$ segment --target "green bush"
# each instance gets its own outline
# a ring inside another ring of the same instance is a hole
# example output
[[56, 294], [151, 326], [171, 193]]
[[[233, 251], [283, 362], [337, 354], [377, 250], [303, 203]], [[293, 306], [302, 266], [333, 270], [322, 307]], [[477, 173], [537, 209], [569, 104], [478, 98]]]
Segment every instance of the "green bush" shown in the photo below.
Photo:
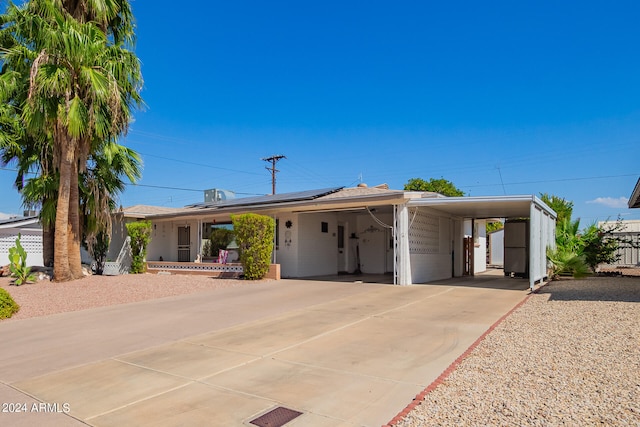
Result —
[[236, 239], [240, 252], [240, 260], [243, 266], [244, 273], [244, 277], [249, 280], [255, 280], [262, 279], [268, 272], [271, 261], [274, 243], [275, 220], [271, 217], [248, 213], [250, 214], [232, 215], [232, 219]]
[[5, 289], [0, 288], [0, 319], [4, 319], [12, 317], [12, 315], [19, 311], [19, 306]]
[[617, 252], [620, 242], [615, 236], [614, 232], [623, 228], [619, 218], [616, 225], [600, 227], [596, 224], [592, 224], [583, 231], [582, 238], [584, 245], [583, 253], [586, 262], [594, 272], [599, 264], [613, 264], [621, 257]]
[[147, 251], [147, 247], [151, 240], [151, 222], [147, 220], [148, 221], [139, 221], [128, 223], [126, 224], [127, 232], [131, 239], [130, 243], [132, 254], [132, 260], [130, 272], [134, 274], [145, 273], [145, 259]]
[[575, 278], [582, 278], [589, 275], [590, 271], [584, 256], [572, 251], [558, 247], [554, 249], [548, 248], [547, 251], [547, 257], [550, 267], [550, 277], [553, 279], [557, 279], [561, 276], [572, 276]]
[[9, 268], [11, 275], [14, 279], [13, 283], [17, 286], [21, 285], [25, 283], [35, 281], [35, 275], [31, 273], [31, 269], [26, 265], [27, 254], [26, 252], [20, 243], [21, 234], [18, 234], [18, 238], [16, 240], [16, 246], [9, 248], [9, 257], [10, 263]]

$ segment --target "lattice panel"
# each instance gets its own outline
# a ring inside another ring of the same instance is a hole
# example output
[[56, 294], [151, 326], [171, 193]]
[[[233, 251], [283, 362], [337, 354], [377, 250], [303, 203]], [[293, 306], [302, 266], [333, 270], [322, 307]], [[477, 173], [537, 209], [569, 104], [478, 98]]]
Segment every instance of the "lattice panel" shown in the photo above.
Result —
[[243, 268], [241, 264], [224, 264], [202, 263], [188, 263], [164, 262], [154, 261], [152, 262], [148, 262], [148, 267], [155, 269], [183, 270], [188, 271], [203, 271], [226, 272], [234, 272], [241, 273], [243, 272]]
[[[42, 253], [43, 248], [41, 235], [35, 234], [26, 234], [22, 233], [21, 235], [20, 242], [22, 246], [28, 254]], [[17, 234], [4, 232], [0, 232], [0, 252], [4, 253], [8, 253], [9, 248], [14, 247]]]
[[440, 223], [439, 218], [427, 214], [418, 210], [409, 229], [409, 246], [411, 254], [430, 254], [439, 253], [440, 231]]

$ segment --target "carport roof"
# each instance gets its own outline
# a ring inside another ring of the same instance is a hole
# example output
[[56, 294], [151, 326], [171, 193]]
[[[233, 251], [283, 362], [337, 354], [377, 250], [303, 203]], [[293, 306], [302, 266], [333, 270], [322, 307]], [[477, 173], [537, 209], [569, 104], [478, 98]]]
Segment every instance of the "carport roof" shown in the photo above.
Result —
[[549, 213], [553, 218], [557, 217], [556, 213], [537, 197], [532, 195], [524, 195], [522, 196], [502, 196], [480, 197], [456, 197], [417, 199], [410, 200], [407, 206], [414, 207], [428, 207], [446, 212], [455, 216], [466, 218], [484, 219], [489, 218], [506, 218], [529, 217], [531, 212], [531, 205], [534, 204]]
[[640, 208], [640, 178], [639, 178], [628, 202], [628, 207], [631, 208]]

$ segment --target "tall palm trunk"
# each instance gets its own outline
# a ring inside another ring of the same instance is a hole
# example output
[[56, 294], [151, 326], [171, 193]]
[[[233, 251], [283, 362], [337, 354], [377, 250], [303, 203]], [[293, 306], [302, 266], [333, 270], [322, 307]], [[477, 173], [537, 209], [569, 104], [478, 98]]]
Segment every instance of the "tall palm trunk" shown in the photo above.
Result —
[[75, 150], [73, 146], [73, 141], [64, 129], [62, 125], [58, 125], [56, 131], [56, 138], [59, 142], [58, 145], [61, 149], [59, 164], [59, 185], [55, 226], [54, 249], [54, 276], [53, 280], [57, 282], [65, 282], [73, 279], [69, 263], [69, 229], [68, 225], [71, 187], [71, 178], [73, 167]]
[[73, 160], [70, 178], [70, 192], [68, 214], [69, 221], [68, 238], [68, 259], [70, 272], [73, 279], [77, 279], [83, 277], [80, 248], [81, 236], [79, 206], [80, 202], [79, 195], [78, 170], [78, 165], [77, 158]]

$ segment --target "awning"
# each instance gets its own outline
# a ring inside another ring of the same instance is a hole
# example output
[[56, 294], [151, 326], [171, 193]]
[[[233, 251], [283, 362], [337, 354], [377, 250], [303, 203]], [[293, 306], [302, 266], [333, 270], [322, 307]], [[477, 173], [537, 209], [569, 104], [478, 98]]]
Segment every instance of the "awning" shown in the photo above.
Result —
[[[547, 277], [546, 254], [546, 248], [555, 246], [555, 221], [558, 215], [539, 198], [533, 195], [523, 196], [462, 197], [428, 198], [412, 199], [406, 203], [406, 208], [428, 208], [440, 211], [449, 215], [463, 219], [518, 218], [529, 218], [529, 278], [530, 288], [533, 289], [535, 283], [543, 281]], [[398, 278], [400, 284], [411, 284], [408, 246], [400, 247], [400, 264]], [[407, 235], [410, 227], [406, 218], [407, 212], [405, 208], [399, 219], [399, 227], [406, 229]]]
[[507, 218], [530, 217], [531, 205], [534, 204], [546, 212], [553, 218], [557, 218], [557, 214], [540, 199], [532, 195], [526, 195], [524, 196], [502, 196], [480, 197], [454, 197], [413, 199], [408, 202], [408, 207], [427, 207], [443, 211], [452, 215], [463, 218], [483, 219], [490, 218]]

